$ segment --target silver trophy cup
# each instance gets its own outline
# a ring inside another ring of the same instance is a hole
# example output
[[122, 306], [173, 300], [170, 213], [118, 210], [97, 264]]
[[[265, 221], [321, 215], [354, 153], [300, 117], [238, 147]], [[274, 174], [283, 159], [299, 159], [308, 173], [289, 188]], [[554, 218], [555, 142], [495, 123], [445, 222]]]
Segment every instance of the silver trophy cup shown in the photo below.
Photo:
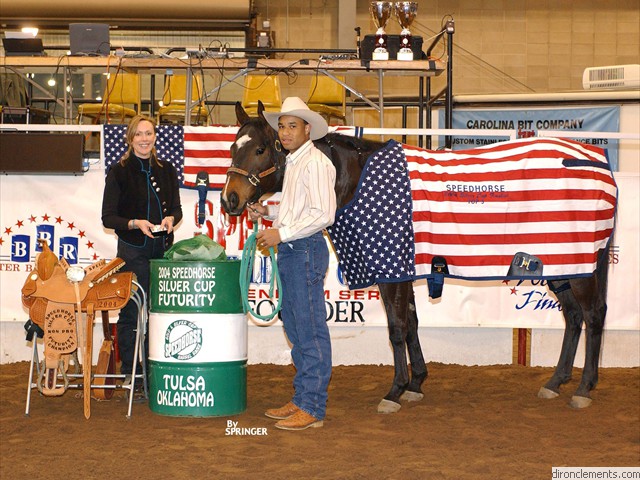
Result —
[[411, 2], [406, 1], [402, 2], [396, 2], [394, 6], [395, 15], [402, 29], [400, 36], [400, 47], [397, 56], [397, 60], [410, 61], [414, 60], [411, 45], [411, 38], [412, 36], [409, 28], [416, 16], [418, 6], [417, 2]]
[[389, 53], [387, 49], [387, 35], [384, 29], [392, 13], [393, 6], [392, 2], [376, 1], [370, 3], [370, 13], [377, 28], [376, 35], [376, 46], [372, 54], [372, 60], [389, 60]]

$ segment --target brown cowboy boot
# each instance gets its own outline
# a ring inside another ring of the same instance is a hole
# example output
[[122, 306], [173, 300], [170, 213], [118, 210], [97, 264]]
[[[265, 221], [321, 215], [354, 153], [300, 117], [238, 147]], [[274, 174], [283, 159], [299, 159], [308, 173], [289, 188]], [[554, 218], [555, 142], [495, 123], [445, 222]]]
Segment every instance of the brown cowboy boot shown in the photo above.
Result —
[[275, 425], [276, 428], [287, 430], [303, 430], [311, 427], [316, 428], [323, 426], [323, 421], [316, 418], [302, 410], [298, 410], [295, 414], [283, 420], [278, 421]]
[[288, 418], [301, 410], [297, 406], [292, 403], [294, 402], [288, 402], [287, 404], [279, 408], [272, 409], [266, 410], [265, 414], [267, 417], [279, 420], [283, 420]]

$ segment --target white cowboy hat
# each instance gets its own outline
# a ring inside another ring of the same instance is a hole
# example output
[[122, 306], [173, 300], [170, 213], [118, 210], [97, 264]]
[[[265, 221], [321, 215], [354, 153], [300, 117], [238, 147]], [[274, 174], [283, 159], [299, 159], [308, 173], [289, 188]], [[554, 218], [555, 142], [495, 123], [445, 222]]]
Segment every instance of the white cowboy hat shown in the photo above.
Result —
[[309, 109], [306, 103], [298, 97], [288, 97], [283, 102], [280, 112], [263, 112], [264, 117], [271, 127], [277, 131], [279, 118], [284, 115], [288, 115], [298, 117], [306, 121], [311, 126], [310, 133], [311, 140], [316, 140], [325, 136], [328, 132], [328, 125], [324, 118], [319, 114]]

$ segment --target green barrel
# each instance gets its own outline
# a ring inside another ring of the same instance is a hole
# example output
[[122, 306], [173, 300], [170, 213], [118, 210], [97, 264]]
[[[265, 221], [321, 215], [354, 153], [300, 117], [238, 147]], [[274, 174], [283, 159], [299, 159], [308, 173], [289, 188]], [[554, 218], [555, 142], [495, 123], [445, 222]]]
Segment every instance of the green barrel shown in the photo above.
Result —
[[246, 411], [247, 322], [242, 305], [239, 283], [240, 260], [202, 262], [151, 260], [149, 334], [149, 406], [152, 411], [161, 415], [202, 417], [234, 415]]

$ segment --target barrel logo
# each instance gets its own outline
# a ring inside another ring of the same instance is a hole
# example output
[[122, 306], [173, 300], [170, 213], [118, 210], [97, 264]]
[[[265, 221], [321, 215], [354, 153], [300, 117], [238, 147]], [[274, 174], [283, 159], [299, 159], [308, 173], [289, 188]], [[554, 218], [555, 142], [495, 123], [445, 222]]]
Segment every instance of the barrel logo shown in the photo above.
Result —
[[171, 357], [178, 360], [189, 360], [193, 358], [198, 354], [202, 347], [202, 329], [197, 327], [197, 325], [187, 320], [178, 320], [171, 323], [167, 328], [165, 334], [164, 354], [165, 358]]

